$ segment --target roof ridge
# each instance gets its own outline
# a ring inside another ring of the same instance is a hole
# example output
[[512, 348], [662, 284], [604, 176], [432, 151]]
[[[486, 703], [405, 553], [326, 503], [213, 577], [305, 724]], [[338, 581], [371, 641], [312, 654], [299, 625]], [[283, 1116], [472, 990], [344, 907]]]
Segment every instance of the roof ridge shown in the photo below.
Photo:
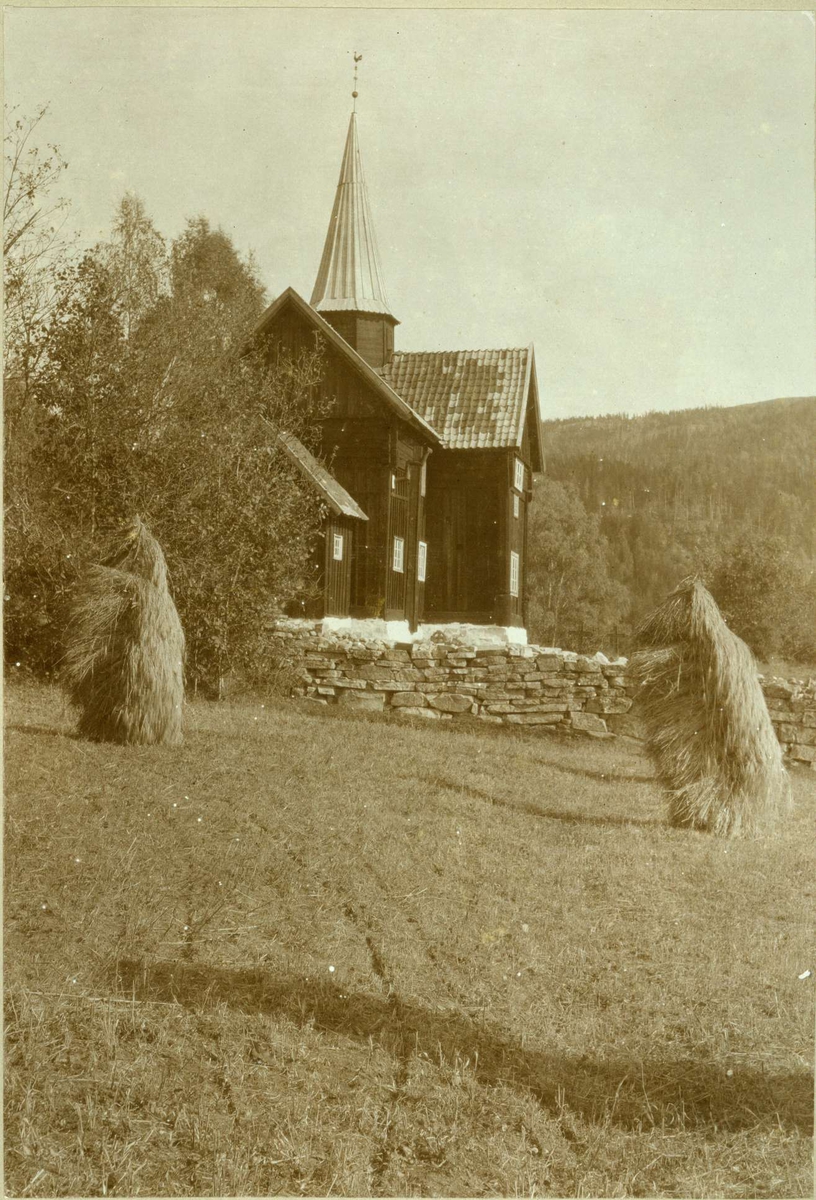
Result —
[[385, 366], [396, 357], [403, 356], [428, 356], [446, 354], [452, 355], [466, 353], [500, 353], [529, 351], [530, 344], [522, 346], [462, 348], [454, 350], [420, 351], [400, 350], [394, 351]]

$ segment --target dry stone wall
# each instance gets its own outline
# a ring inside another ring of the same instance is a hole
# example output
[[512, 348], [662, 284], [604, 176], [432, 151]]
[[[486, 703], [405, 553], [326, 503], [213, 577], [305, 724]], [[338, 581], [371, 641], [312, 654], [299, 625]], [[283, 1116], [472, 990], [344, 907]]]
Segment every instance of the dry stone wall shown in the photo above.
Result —
[[767, 681], [763, 680], [763, 687], [772, 722], [787, 758], [816, 770], [816, 679], [794, 681], [773, 679]]
[[[292, 694], [320, 702], [430, 720], [467, 720], [526, 727], [543, 731], [582, 733], [598, 737], [641, 736], [635, 701], [638, 689], [628, 676], [626, 659], [611, 662], [601, 655], [590, 657], [567, 651], [531, 646], [473, 646], [435, 634], [429, 640], [396, 645], [339, 634], [323, 635], [320, 622], [284, 618], [270, 628], [274, 661], [293, 672]], [[787, 757], [816, 769], [816, 683], [775, 680], [762, 681], [770, 713]]]

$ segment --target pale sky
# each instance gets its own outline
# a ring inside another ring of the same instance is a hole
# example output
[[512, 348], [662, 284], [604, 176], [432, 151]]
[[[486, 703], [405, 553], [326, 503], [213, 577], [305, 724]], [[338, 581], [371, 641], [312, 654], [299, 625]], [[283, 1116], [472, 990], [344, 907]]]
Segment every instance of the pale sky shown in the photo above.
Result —
[[107, 235], [115, 204], [128, 189], [140, 194], [160, 231], [172, 238], [190, 216], [203, 214], [230, 234], [242, 252], [254, 251], [271, 299], [289, 284], [309, 299], [325, 236], [351, 107], [352, 51], [362, 52], [358, 122], [362, 156], [399, 350], [434, 350], [535, 344], [544, 418], [736, 403], [816, 393], [816, 248], [814, 244], [814, 17], [806, 12], [505, 11], [42, 8], [5, 10], [5, 98], [28, 112], [50, 100], [45, 136], [58, 143], [70, 164], [65, 190], [73, 203], [72, 221], [88, 243]]

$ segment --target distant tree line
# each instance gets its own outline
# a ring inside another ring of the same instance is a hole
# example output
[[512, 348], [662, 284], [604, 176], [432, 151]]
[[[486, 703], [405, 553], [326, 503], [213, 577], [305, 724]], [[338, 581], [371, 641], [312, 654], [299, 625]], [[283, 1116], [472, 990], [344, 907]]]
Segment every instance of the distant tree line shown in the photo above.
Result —
[[[765, 660], [776, 657], [813, 666], [816, 658], [816, 398], [801, 398], [723, 408], [545, 422], [546, 481], [539, 480], [532, 508], [531, 539], [534, 626], [538, 632], [580, 623], [597, 630], [601, 641], [613, 625], [627, 633], [685, 574], [700, 573], [733, 629]], [[564, 579], [556, 596], [551, 581]], [[568, 550], [569, 540], [579, 547], [577, 555]]]
[[67, 166], [55, 146], [43, 153], [36, 144], [45, 110], [30, 118], [7, 114], [5, 261], [6, 270], [4, 615], [6, 657], [37, 671], [51, 671], [60, 661], [64, 604], [80, 570], [96, 559], [123, 519], [140, 514], [164, 548], [189, 646], [188, 670], [191, 678], [215, 685], [232, 667], [257, 668], [263, 655], [262, 625], [270, 610], [310, 584], [309, 549], [322, 515], [314, 495], [306, 490], [276, 446], [275, 431], [282, 427], [313, 444], [321, 352], [271, 363], [246, 340], [266, 302], [254, 263], [241, 257], [227, 235], [197, 216], [169, 244], [158, 232], [138, 196], [126, 195], [117, 208], [109, 239], [82, 253], [61, 235], [65, 204], [58, 196]]

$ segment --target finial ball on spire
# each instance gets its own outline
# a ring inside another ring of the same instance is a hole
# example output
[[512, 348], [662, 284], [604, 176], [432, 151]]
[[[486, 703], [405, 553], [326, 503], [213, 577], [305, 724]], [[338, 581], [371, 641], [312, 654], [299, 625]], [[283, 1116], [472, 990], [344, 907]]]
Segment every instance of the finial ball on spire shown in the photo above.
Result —
[[358, 71], [358, 64], [362, 59], [362, 54], [358, 54], [354, 51], [353, 55], [354, 65], [354, 76], [352, 96], [355, 102], [354, 109], [356, 113], [356, 100], [358, 97], [357, 85]]

